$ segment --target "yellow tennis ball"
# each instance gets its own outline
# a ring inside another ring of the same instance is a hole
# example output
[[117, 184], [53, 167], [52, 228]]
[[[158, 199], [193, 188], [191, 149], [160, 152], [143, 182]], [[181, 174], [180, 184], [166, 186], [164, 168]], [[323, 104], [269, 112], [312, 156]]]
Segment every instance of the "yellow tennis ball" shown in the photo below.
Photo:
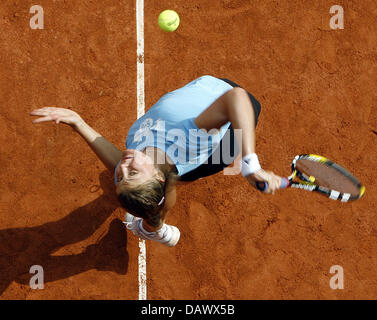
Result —
[[161, 12], [158, 18], [158, 23], [161, 29], [168, 32], [172, 32], [176, 30], [180, 24], [180, 20], [179, 16], [176, 11], [170, 10], [166, 10], [162, 12]]

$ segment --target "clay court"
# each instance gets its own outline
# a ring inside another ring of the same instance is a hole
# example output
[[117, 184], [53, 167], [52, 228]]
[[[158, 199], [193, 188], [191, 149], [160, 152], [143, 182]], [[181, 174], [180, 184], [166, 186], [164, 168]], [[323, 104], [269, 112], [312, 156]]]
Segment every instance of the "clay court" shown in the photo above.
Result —
[[[345, 204], [304, 190], [283, 190], [271, 196], [256, 191], [240, 176], [225, 176], [221, 173], [178, 188], [178, 202], [169, 214], [167, 223], [180, 227], [181, 239], [176, 247], [168, 248], [158, 243], [146, 242], [147, 258], [147, 299], [377, 299], [377, 184], [377, 95], [376, 1], [349, 1], [197, 0], [145, 0], [144, 16], [145, 26], [145, 97], [147, 110], [163, 95], [203, 75], [210, 75], [231, 79], [255, 95], [263, 106], [257, 129], [257, 152], [263, 167], [285, 177], [290, 173], [290, 163], [296, 154], [311, 153], [323, 155], [349, 169], [367, 187], [363, 199]], [[137, 60], [136, 15], [136, 0], [72, 1], [38, 1], [44, 9], [44, 30], [30, 30], [30, 8], [36, 2], [27, 0], [5, 0], [0, 5], [0, 139], [1, 143], [0, 164], [0, 299], [138, 299], [139, 290], [138, 271], [139, 240], [124, 228], [122, 222], [125, 212], [119, 205], [114, 191], [113, 176], [97, 158], [81, 137], [67, 125], [50, 123], [34, 125], [29, 114], [33, 109], [47, 106], [68, 107], [80, 114], [87, 123], [109, 140], [123, 150], [128, 130], [137, 118]], [[181, 24], [177, 31], [168, 34], [159, 29], [156, 18], [165, 8], [179, 12]], [[31, 265], [42, 265], [45, 273], [44, 290], [32, 290], [29, 286]], [[330, 6], [336, 4], [344, 7], [344, 30], [330, 30]], [[332, 290], [329, 285], [330, 269], [334, 264], [344, 267], [344, 290]]]

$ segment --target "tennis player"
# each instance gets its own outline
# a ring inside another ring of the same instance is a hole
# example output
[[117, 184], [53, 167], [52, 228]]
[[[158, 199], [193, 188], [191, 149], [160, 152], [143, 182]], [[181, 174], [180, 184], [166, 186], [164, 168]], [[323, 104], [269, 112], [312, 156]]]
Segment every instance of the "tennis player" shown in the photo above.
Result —
[[187, 183], [219, 172], [231, 164], [240, 153], [241, 173], [254, 188], [258, 181], [268, 182], [266, 193], [274, 193], [281, 185], [281, 178], [273, 173], [262, 169], [255, 151], [255, 129], [262, 106], [252, 95], [235, 83], [229, 80], [206, 75], [201, 77], [174, 91], [167, 93], [130, 127], [126, 141], [126, 150], [123, 152], [90, 127], [77, 113], [69, 109], [48, 107], [34, 110], [30, 115], [39, 116], [33, 123], [51, 121], [66, 123], [76, 130], [86, 141], [99, 158], [110, 171], [114, 172], [115, 189], [120, 203], [127, 211], [125, 222], [127, 228], [140, 238], [159, 242], [169, 246], [175, 246], [180, 239], [180, 232], [178, 228], [165, 223], [166, 215], [176, 202], [176, 186], [181, 183]]

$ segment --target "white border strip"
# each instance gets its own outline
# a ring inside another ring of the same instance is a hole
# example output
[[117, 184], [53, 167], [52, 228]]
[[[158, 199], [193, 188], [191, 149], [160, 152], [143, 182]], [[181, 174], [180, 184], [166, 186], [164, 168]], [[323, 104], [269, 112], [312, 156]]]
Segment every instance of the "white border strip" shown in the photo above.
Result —
[[[136, 0], [136, 17], [137, 39], [137, 119], [144, 115], [145, 111], [145, 100], [144, 77], [144, 0]], [[139, 249], [140, 249], [138, 258], [139, 270], [138, 280], [139, 282], [139, 300], [147, 300], [146, 268], [146, 248], [144, 240], [139, 240]]]

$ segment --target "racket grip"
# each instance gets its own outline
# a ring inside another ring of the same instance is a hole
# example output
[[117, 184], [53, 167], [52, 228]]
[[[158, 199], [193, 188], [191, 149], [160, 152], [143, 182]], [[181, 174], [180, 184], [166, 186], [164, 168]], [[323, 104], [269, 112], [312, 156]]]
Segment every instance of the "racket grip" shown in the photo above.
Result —
[[[268, 183], [266, 182], [257, 182], [256, 185], [257, 189], [263, 192], [265, 192], [268, 188]], [[289, 187], [290, 183], [288, 179], [287, 178], [283, 177], [281, 181], [280, 189], [284, 189], [288, 187]]]

